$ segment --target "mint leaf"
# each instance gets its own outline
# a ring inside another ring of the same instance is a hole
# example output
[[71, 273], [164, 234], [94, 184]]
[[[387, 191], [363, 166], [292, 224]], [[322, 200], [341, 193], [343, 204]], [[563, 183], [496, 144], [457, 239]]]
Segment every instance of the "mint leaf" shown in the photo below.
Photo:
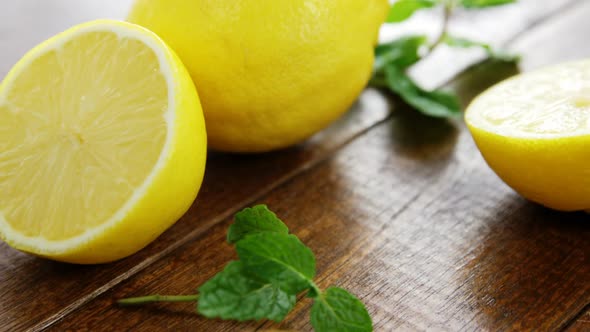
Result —
[[424, 8], [428, 8], [432, 7], [437, 4], [437, 0], [398, 0], [392, 5], [388, 16], [385, 22], [392, 23], [396, 23], [401, 22], [407, 19], [413, 15], [416, 11]]
[[227, 236], [227, 241], [231, 244], [235, 243], [248, 235], [264, 232], [273, 232], [285, 234], [288, 234], [288, 227], [265, 205], [258, 205], [251, 208], [247, 208], [237, 213], [234, 217], [235, 221], [229, 228]]
[[264, 281], [244, 269], [243, 263], [238, 261], [232, 261], [221, 271], [199, 288], [199, 299], [197, 308], [199, 313], [209, 318], [233, 319], [241, 321], [248, 320], [259, 320], [265, 318], [278, 322], [282, 321], [295, 305], [296, 295], [286, 293], [275, 284]]
[[498, 60], [506, 62], [516, 62], [520, 60], [520, 56], [496, 50], [489, 44], [470, 40], [465, 38], [457, 37], [446, 34], [443, 40], [444, 43], [452, 47], [463, 48], [479, 47], [483, 49], [488, 55], [491, 59]]
[[237, 242], [236, 249], [239, 257], [244, 263], [248, 270], [254, 273], [264, 280], [277, 284], [285, 291], [290, 294], [295, 294], [313, 286], [313, 279], [316, 273], [315, 266], [315, 258], [311, 250], [300, 241], [296, 236], [269, 232], [250, 235]]
[[331, 287], [317, 299], [315, 300], [311, 310], [311, 323], [316, 332], [359, 332], [372, 331], [372, 322], [368, 312], [361, 301], [345, 290], [337, 287]]
[[397, 93], [402, 99], [422, 113], [430, 116], [443, 118], [450, 117], [455, 117], [460, 115], [460, 103], [455, 95], [440, 90], [432, 91], [427, 91], [419, 87], [403, 70], [393, 66], [388, 66], [385, 70], [387, 86], [393, 91]]
[[460, 0], [460, 5], [464, 7], [465, 8], [483, 8], [487, 7], [503, 5], [511, 3], [514, 3], [518, 0]]
[[391, 65], [401, 68], [406, 68], [419, 61], [421, 57], [420, 52], [421, 48], [426, 45], [428, 38], [423, 35], [419, 35], [415, 36], [407, 36], [391, 42], [378, 45], [375, 49], [375, 62], [374, 69], [376, 73], [381, 72], [386, 66]]

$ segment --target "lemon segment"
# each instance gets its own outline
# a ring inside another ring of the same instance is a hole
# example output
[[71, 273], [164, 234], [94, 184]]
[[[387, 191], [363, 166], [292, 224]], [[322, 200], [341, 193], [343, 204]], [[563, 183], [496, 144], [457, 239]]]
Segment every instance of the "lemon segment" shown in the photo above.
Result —
[[7, 243], [17, 249], [53, 259], [78, 263], [102, 263], [122, 258], [142, 248], [158, 236], [186, 211], [196, 196], [202, 180], [206, 155], [206, 137], [203, 116], [196, 91], [185, 68], [170, 48], [154, 34], [147, 30], [129, 23], [107, 20], [100, 20], [76, 26], [48, 40], [27, 53], [13, 68], [0, 86], [0, 234]]
[[590, 61], [581, 61], [554, 66], [523, 74], [502, 82], [488, 90], [475, 99], [466, 111], [465, 119], [477, 145], [486, 161], [502, 180], [523, 196], [533, 201], [554, 209], [566, 211], [585, 210], [590, 208], [590, 155], [587, 150], [590, 145]]

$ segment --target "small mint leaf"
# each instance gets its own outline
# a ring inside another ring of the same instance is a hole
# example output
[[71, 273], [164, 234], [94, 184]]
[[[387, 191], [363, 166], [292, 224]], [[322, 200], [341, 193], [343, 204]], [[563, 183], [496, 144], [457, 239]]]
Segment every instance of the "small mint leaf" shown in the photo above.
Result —
[[245, 267], [266, 281], [278, 284], [280, 288], [291, 294], [296, 294], [312, 286], [312, 280], [316, 274], [315, 265], [315, 257], [311, 250], [300, 241], [296, 236], [277, 233], [264, 232], [248, 236], [237, 242], [236, 249], [239, 257], [243, 262]]
[[488, 55], [492, 59], [507, 62], [518, 62], [521, 58], [517, 55], [511, 54], [501, 51], [496, 50], [489, 44], [481, 42], [473, 41], [465, 38], [453, 36], [447, 34], [443, 39], [444, 43], [452, 47], [462, 48], [466, 48], [477, 47], [482, 48]]
[[199, 288], [198, 312], [208, 318], [234, 319], [239, 321], [269, 319], [278, 322], [282, 321], [295, 305], [296, 297], [283, 291], [276, 285], [262, 280], [246, 270], [240, 261], [232, 261], [224, 269]]
[[455, 95], [439, 90], [431, 91], [427, 91], [419, 87], [403, 70], [393, 66], [388, 66], [385, 70], [386, 78], [386, 82], [389, 89], [396, 93], [406, 102], [422, 113], [429, 116], [443, 118], [456, 117], [460, 114], [461, 108], [458, 99]]
[[507, 4], [514, 3], [518, 0], [460, 0], [460, 5], [464, 7], [465, 8], [472, 9], [489, 7], [494, 6], [504, 5]]
[[370, 315], [362, 302], [357, 298], [344, 289], [335, 287], [330, 287], [320, 297], [315, 300], [311, 310], [311, 322], [313, 327], [316, 332], [367, 332], [372, 331], [372, 323]]
[[437, 4], [437, 0], [398, 0], [392, 5], [387, 18], [385, 22], [392, 23], [398, 23], [403, 21], [409, 18], [417, 11], [421, 9], [427, 8], [431, 8]]
[[285, 234], [289, 233], [287, 226], [265, 205], [258, 205], [251, 208], [247, 208], [237, 213], [234, 217], [235, 221], [229, 228], [227, 235], [227, 240], [231, 245], [248, 235], [264, 232], [273, 232]]
[[420, 52], [421, 48], [425, 46], [428, 40], [427, 36], [421, 35], [414, 36], [409, 36], [398, 39], [391, 42], [378, 45], [375, 49], [375, 60], [374, 69], [376, 73], [380, 73], [386, 66], [393, 65], [399, 68], [407, 68], [420, 60], [421, 56]]

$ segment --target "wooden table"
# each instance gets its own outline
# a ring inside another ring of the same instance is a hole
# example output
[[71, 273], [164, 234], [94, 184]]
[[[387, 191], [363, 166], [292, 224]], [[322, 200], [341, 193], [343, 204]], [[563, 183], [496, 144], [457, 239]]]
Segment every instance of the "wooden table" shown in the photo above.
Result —
[[[113, 303], [117, 298], [155, 293], [188, 294], [222, 268], [235, 254], [223, 239], [234, 212], [260, 202], [268, 204], [317, 255], [319, 286], [338, 285], [349, 289], [367, 304], [377, 331], [404, 330], [540, 330], [590, 331], [590, 217], [582, 213], [559, 213], [525, 201], [502, 183], [484, 163], [463, 124], [425, 119], [399, 101], [368, 89], [345, 117], [301, 146], [274, 153], [246, 156], [210, 153], [205, 181], [196, 203], [176, 225], [141, 252], [115, 263], [97, 266], [78, 266], [57, 263], [25, 255], [0, 243], [0, 331], [40, 330], [232, 331], [277, 328], [305, 331], [311, 330], [307, 314], [310, 301], [304, 298], [283, 324], [226, 322], [204, 319], [195, 313], [191, 304], [164, 304], [138, 308], [120, 308]], [[523, 54], [522, 70], [590, 55], [590, 2], [573, 0], [521, 0], [518, 5], [470, 14], [459, 14], [453, 22], [455, 33], [482, 38]], [[130, 0], [21, 0], [0, 2], [0, 78], [25, 51], [43, 39], [75, 23], [98, 17], [124, 18]], [[516, 67], [491, 63], [462, 71], [482, 56], [479, 52], [441, 50], [413, 72], [426, 85], [446, 85], [457, 90], [465, 102], [489, 85], [516, 72]], [[419, 28], [435, 32], [437, 20], [425, 13], [403, 26], [385, 27], [382, 38]]]

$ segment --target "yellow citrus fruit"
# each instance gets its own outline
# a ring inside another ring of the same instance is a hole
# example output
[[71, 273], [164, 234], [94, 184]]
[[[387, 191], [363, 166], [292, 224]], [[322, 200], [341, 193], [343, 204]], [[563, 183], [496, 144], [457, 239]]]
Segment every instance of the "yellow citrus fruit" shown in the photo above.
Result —
[[493, 87], [474, 100], [467, 110], [465, 118], [477, 145], [488, 164], [505, 182], [524, 197], [553, 209], [569, 211], [590, 209], [590, 173], [587, 169], [590, 164], [590, 77], [590, 61], [582, 61], [554, 66], [523, 74], [507, 80]]
[[187, 67], [199, 92], [205, 114], [210, 147], [218, 150], [237, 152], [262, 152], [286, 147], [302, 141], [326, 126], [346, 111], [363, 89], [371, 75], [378, 30], [385, 18], [389, 7], [387, 0], [232, 0], [136, 0], [127, 20], [146, 27], [159, 35], [175, 50]]
[[107, 20], [100, 20], [79, 25], [57, 35], [32, 49], [14, 66], [0, 86], [0, 235], [9, 245], [26, 252], [56, 260], [77, 263], [101, 263], [116, 260], [136, 252], [153, 240], [180, 217], [192, 203], [201, 184], [206, 156], [206, 136], [203, 117], [197, 94], [189, 75], [172, 50], [152, 32], [130, 23]]

